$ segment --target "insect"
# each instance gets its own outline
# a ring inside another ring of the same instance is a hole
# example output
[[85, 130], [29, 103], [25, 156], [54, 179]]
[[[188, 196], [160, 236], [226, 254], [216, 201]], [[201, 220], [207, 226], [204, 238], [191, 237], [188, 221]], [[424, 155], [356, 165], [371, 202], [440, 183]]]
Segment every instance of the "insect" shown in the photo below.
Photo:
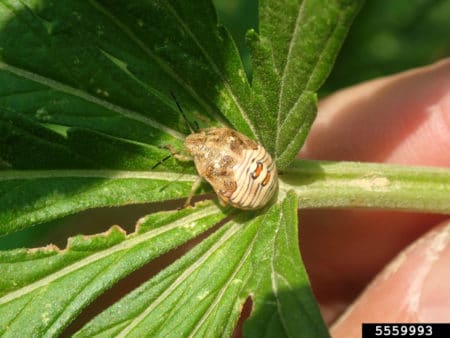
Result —
[[274, 194], [277, 188], [277, 172], [275, 164], [270, 155], [263, 147], [239, 132], [228, 128], [207, 128], [191, 134], [185, 139], [185, 146], [194, 159], [195, 166], [200, 176], [210, 183], [222, 203], [231, 205], [241, 209], [257, 209], [266, 205]]
[[[222, 204], [229, 204], [236, 208], [245, 209], [256, 209], [264, 207], [276, 192], [278, 185], [278, 179], [276, 166], [269, 153], [260, 145], [246, 136], [234, 130], [225, 127], [200, 129], [197, 124], [192, 124], [185, 115], [175, 96], [171, 94], [180, 112], [191, 130], [191, 134], [186, 137], [184, 146], [193, 158], [199, 176], [207, 181], [213, 188]], [[191, 193], [186, 203], [188, 205], [193, 194], [200, 184], [201, 179], [193, 185]], [[171, 154], [182, 161], [187, 158], [179, 154]], [[170, 157], [169, 155], [153, 167], [154, 168], [160, 163]]]

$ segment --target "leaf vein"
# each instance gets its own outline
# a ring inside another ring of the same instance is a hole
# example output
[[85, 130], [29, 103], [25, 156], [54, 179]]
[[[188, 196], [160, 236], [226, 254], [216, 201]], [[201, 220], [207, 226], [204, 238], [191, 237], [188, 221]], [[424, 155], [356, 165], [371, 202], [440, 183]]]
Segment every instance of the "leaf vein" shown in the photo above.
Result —
[[177, 20], [182, 26], [197, 46], [210, 64], [215, 73], [221, 78], [227, 91], [239, 110], [242, 116], [253, 133], [254, 137], [258, 138], [258, 134], [255, 127], [246, 112], [241, 105], [237, 97], [232, 88], [226, 75], [221, 72], [219, 68], [203, 46], [198, 40], [186, 24], [171, 5], [166, 2], [163, 2], [166, 6], [172, 13]]
[[191, 95], [194, 99], [202, 105], [210, 115], [223, 124], [226, 124], [220, 116], [214, 112], [214, 109], [204, 101], [193, 87], [188, 84], [162, 59], [150, 50], [146, 44], [139, 38], [134, 34], [135, 33], [119, 20], [106, 8], [100, 4], [95, 0], [90, 0], [91, 5], [97, 10], [107, 17], [112, 23], [122, 30], [122, 32], [126, 35], [146, 54], [160, 66], [162, 70], [163, 70]]
[[0, 305], [5, 304], [13, 300], [21, 297], [49, 284], [54, 281], [67, 275], [88, 265], [96, 262], [115, 253], [130, 249], [138, 244], [149, 240], [159, 235], [178, 227], [186, 227], [191, 225], [191, 223], [201, 218], [211, 216], [220, 211], [215, 205], [202, 209], [195, 213], [182, 218], [170, 224], [143, 234], [139, 236], [128, 237], [127, 239], [116, 245], [103, 251], [98, 252], [80, 260], [46, 277], [40, 279], [33, 283], [0, 297]]
[[271, 259], [271, 280], [272, 290], [274, 294], [276, 301], [277, 309], [280, 320], [287, 337], [290, 337], [289, 332], [287, 328], [288, 326], [283, 317], [281, 309], [281, 305], [280, 300], [278, 296], [278, 286], [277, 277], [278, 273], [276, 272], [275, 265], [275, 257], [277, 250], [276, 245], [277, 243], [277, 239], [279, 235], [280, 227], [284, 224], [280, 221], [283, 219], [284, 215], [283, 209], [281, 207], [277, 224], [278, 225], [275, 232], [273, 244], [273, 253]]
[[8, 323], [2, 323], [2, 329], [10, 327], [14, 322], [14, 321], [18, 320], [20, 315], [27, 307], [38, 295], [39, 294], [34, 294], [36, 295], [32, 295], [28, 301], [23, 304], [23, 305], [20, 309]]
[[[80, 293], [75, 293], [71, 295], [70, 300], [69, 298], [65, 298], [65, 302], [66, 301], [64, 305], [61, 309], [58, 315], [54, 316], [51, 322], [50, 320], [47, 324], [47, 328], [46, 333], [49, 337], [54, 336], [55, 336], [55, 330], [54, 328], [52, 333], [52, 328], [50, 324], [52, 324], [56, 323], [58, 319], [62, 318], [63, 313], [64, 315], [64, 310], [68, 308], [73, 301], [75, 299], [83, 292], [78, 292]], [[83, 286], [83, 290], [86, 290], [88, 286], [89, 285], [100, 275], [106, 271], [104, 270], [99, 269], [99, 271], [91, 277], [89, 283], [88, 283]], [[120, 257], [116, 259], [116, 260], [123, 256], [117, 255]], [[81, 306], [80, 309], [82, 308]], [[56, 330], [58, 329], [57, 327]]]
[[0, 171], [0, 181], [17, 180], [45, 179], [48, 178], [96, 178], [119, 179], [145, 179], [168, 180], [178, 179], [180, 181], [186, 181], [191, 182], [195, 181], [198, 177], [197, 175], [190, 175], [186, 174], [180, 177], [179, 173], [156, 171], [134, 171], [112, 170], [91, 170], [88, 169], [84, 170], [10, 170]]
[[[197, 323], [193, 330], [188, 337], [193, 337], [200, 328], [201, 326], [206, 320], [213, 310], [219, 303], [229, 286], [234, 280], [235, 276], [238, 274], [252, 252], [255, 242], [257, 235], [256, 231], [253, 237], [252, 242], [247, 247], [245, 251], [232, 273], [226, 284], [221, 288], [214, 301], [204, 313], [201, 319]], [[246, 284], [243, 282], [242, 286]]]
[[165, 290], [161, 295], [157, 298], [140, 314], [117, 335], [117, 337], [125, 337], [141, 322], [165, 299], [179, 286], [181, 282], [194, 272], [201, 267], [203, 263], [229, 239], [240, 229], [239, 225], [235, 223], [212, 247], [208, 250], [193, 264], [189, 267], [169, 286]]
[[0, 60], [0, 70], [3, 70], [24, 78], [51, 88], [56, 90], [87, 101], [107, 109], [125, 117], [138, 121], [155, 128], [159, 129], [176, 138], [184, 140], [184, 135], [154, 120], [139, 113], [117, 105], [99, 98], [84, 91], [43, 76], [5, 63]]
[[[320, 63], [324, 56], [329, 44], [331, 43], [332, 39], [331, 37], [333, 36], [339, 26], [339, 23], [337, 23], [333, 31], [332, 31], [327, 39], [327, 41], [324, 46], [321, 50], [319, 54], [319, 56], [317, 60], [316, 65]], [[285, 119], [284, 119], [280, 128], [281, 130], [285, 124], [290, 116], [291, 114], [295, 109], [298, 104], [301, 94], [298, 99], [295, 102], [286, 115]], [[307, 81], [304, 87], [305, 89], [303, 90], [307, 91], [310, 83], [311, 79], [314, 78], [315, 72], [318, 68], [316, 66], [309, 76]]]
[[296, 40], [300, 24], [300, 20], [302, 16], [306, 0], [303, 0], [297, 12], [297, 14], [294, 31], [289, 42], [288, 53], [286, 57], [286, 62], [283, 69], [280, 84], [280, 90], [278, 98], [277, 124], [277, 130], [275, 144], [275, 150], [278, 155], [279, 144], [280, 128], [281, 121], [280, 123], [281, 106], [282, 100], [284, 94], [284, 90], [286, 83], [285, 76], [286, 78], [288, 67], [295, 41]]

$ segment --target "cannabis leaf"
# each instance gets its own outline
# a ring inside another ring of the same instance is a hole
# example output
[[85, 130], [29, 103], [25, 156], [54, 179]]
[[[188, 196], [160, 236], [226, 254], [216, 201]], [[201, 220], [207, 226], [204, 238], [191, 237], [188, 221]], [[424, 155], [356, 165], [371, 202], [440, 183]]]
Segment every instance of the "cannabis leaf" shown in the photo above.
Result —
[[[80, 337], [141, 336], [216, 336], [229, 335], [233, 332], [235, 323], [239, 315], [241, 306], [250, 293], [254, 301], [254, 314], [244, 329], [251, 337], [272, 336], [287, 336], [324, 337], [328, 336], [317, 309], [314, 305], [314, 298], [308, 286], [307, 275], [298, 262], [296, 208], [297, 204], [295, 194], [289, 194], [282, 204], [273, 206], [268, 212], [249, 220], [248, 215], [243, 215], [228, 223], [173, 265], [134, 291], [90, 322], [76, 336]], [[295, 308], [300, 309], [306, 315], [301, 315]], [[192, 288], [193, 284], [201, 287]]]
[[[217, 18], [209, 0], [187, 1], [90, 0], [86, 1], [5, 0], [0, 3], [0, 215], [0, 231], [2, 235], [90, 208], [186, 198], [196, 177], [192, 163], [184, 164], [170, 158], [153, 171], [149, 168], [169, 154], [168, 145], [182, 152], [184, 137], [188, 129], [169, 93], [174, 91], [189, 120], [197, 120], [201, 127], [230, 126], [264, 144], [275, 157], [280, 168], [285, 169], [295, 156], [307, 133], [314, 117], [316, 91], [328, 73], [346, 31], [359, 6], [359, 2], [303, 0], [261, 1], [260, 35], [249, 33], [254, 65], [254, 82], [250, 85], [235, 46], [225, 29], [217, 25]], [[51, 336], [59, 333], [95, 298], [114, 283], [142, 265], [205, 231], [222, 220], [225, 224], [189, 253], [86, 325], [77, 335], [140, 335], [143, 331], [167, 336], [213, 334], [231, 334], [243, 303], [251, 296], [253, 303], [253, 312], [244, 329], [251, 335], [299, 335], [319, 337], [328, 336], [303, 268], [297, 245], [297, 195], [281, 190], [278, 202], [259, 212], [230, 212], [209, 201], [181, 210], [146, 215], [134, 233], [127, 235], [117, 226], [98, 236], [72, 238], [64, 251], [51, 247], [30, 250], [18, 249], [0, 253], [0, 329], [3, 336]], [[206, 192], [210, 188], [203, 186], [198, 192]]]
[[253, 111], [252, 119], [258, 122], [259, 137], [268, 150], [275, 155], [278, 168], [283, 170], [292, 162], [306, 138], [316, 113], [316, 92], [329, 74], [338, 50], [356, 13], [361, 5], [361, 1], [305, 1], [284, 0], [280, 1], [260, 1], [260, 35], [253, 31], [249, 32], [248, 38], [252, 51], [252, 59], [254, 71], [253, 85], [257, 110]]
[[[15, 231], [27, 226], [52, 220], [74, 212], [101, 206], [115, 206], [127, 204], [166, 200], [187, 195], [196, 177], [192, 168], [181, 169], [174, 160], [167, 161], [160, 166], [163, 171], [153, 172], [148, 170], [157, 159], [165, 155], [164, 151], [150, 145], [143, 145], [119, 139], [87, 129], [72, 128], [63, 136], [19, 114], [0, 110], [0, 151], [5, 162], [14, 169], [0, 171], [0, 235]], [[180, 176], [179, 170], [191, 173]]]
[[[96, 1], [72, 2], [29, 1], [25, 4], [4, 0], [0, 5], [0, 13], [3, 21], [0, 39], [0, 106], [14, 113], [4, 112], [0, 162], [5, 169], [34, 169], [46, 172], [20, 174], [4, 171], [0, 175], [5, 191], [4, 215], [1, 234], [88, 208], [177, 198], [188, 195], [192, 176], [184, 175], [175, 183], [161, 189], [179, 177], [174, 172], [191, 174], [195, 172], [192, 165], [184, 166], [172, 160], [169, 165], [159, 167], [157, 172], [149, 173], [149, 168], [169, 153], [158, 148], [169, 145], [181, 150], [186, 126], [169, 94], [175, 92], [189, 118], [209, 127], [225, 121], [220, 115], [221, 110], [234, 127], [251, 135], [242, 113], [249, 87], [236, 50], [224, 29], [217, 27], [214, 10], [208, 1], [199, 1], [194, 4], [162, 1], [145, 4], [139, 1]], [[14, 115], [19, 112], [25, 116], [19, 123]], [[53, 168], [73, 170], [54, 172]], [[129, 173], [124, 171], [146, 171], [146, 173]], [[87, 173], [77, 169], [94, 170]], [[38, 136], [45, 139], [36, 143]]]
[[127, 236], [120, 228], [113, 227], [106, 233], [91, 237], [79, 236], [71, 239], [66, 250], [59, 250], [51, 246], [35, 250], [19, 249], [0, 253], [0, 335], [5, 336], [44, 336], [53, 336], [61, 331], [85, 305], [91, 302], [102, 291], [127, 274], [135, 270], [147, 262], [201, 233], [222, 219], [225, 215], [210, 201], [193, 209], [185, 209], [180, 211], [155, 213], [141, 220], [137, 232]]

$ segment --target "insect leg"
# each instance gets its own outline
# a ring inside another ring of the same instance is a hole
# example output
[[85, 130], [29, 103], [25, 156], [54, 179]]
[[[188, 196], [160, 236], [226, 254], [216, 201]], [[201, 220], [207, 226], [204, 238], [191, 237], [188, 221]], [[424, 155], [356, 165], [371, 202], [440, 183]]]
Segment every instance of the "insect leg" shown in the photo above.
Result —
[[193, 161], [193, 159], [191, 156], [180, 153], [178, 150], [171, 145], [166, 145], [163, 147], [167, 149], [171, 152], [171, 156], [180, 161], [185, 162], [189, 161]]
[[202, 178], [200, 177], [198, 177], [196, 181], [192, 185], [190, 193], [184, 205], [184, 207], [186, 207], [190, 206], [192, 197], [193, 197], [196, 191], [200, 186], [202, 181]]

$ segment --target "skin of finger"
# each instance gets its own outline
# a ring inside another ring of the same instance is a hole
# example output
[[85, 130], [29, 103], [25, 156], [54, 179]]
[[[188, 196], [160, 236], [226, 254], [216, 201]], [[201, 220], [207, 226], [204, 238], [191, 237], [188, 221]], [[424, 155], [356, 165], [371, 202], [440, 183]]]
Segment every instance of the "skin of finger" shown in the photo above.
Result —
[[[446, 167], [450, 165], [450, 82], [450, 59], [433, 65], [365, 83], [339, 92], [320, 102], [317, 118], [299, 157], [308, 159], [362, 161]], [[403, 248], [446, 216], [380, 211], [348, 210], [301, 210], [299, 214], [300, 228], [299, 233], [302, 255], [316, 295], [326, 311], [326, 320], [331, 322], [348, 303], [352, 301], [379, 271]]]
[[[386, 322], [395, 323], [444, 322], [450, 319], [449, 307], [443, 309], [442, 304], [448, 303], [448, 297], [444, 303], [438, 299], [448, 295], [450, 288], [448, 281], [448, 259], [450, 255], [449, 241], [450, 237], [450, 221], [437, 227], [412, 244], [398, 255], [377, 277], [358, 298], [355, 302], [333, 326], [331, 332], [334, 338], [346, 337], [344, 338], [361, 337], [361, 323], [376, 322], [381, 323]], [[438, 306], [432, 307], [435, 311], [429, 312], [430, 302]]]

